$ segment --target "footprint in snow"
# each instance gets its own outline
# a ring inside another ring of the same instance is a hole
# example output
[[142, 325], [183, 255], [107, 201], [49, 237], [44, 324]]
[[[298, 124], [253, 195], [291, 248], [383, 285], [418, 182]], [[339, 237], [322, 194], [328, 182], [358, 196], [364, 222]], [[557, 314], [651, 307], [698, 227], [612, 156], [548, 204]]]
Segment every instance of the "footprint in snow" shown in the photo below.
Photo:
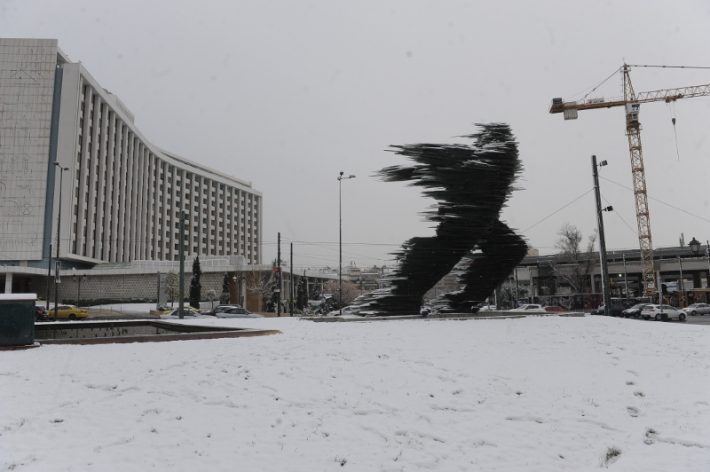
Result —
[[650, 428], [646, 430], [645, 435], [644, 443], [648, 445], [650, 445], [654, 443], [657, 436], [657, 432], [654, 428]]
[[640, 413], [638, 409], [634, 407], [626, 407], [628, 414], [632, 417], [638, 417]]

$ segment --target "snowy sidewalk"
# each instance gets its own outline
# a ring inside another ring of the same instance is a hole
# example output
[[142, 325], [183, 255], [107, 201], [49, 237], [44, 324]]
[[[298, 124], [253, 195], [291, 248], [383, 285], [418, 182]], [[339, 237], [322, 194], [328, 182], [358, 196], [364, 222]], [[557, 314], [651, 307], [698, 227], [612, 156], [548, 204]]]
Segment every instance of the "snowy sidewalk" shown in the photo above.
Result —
[[0, 470], [33, 471], [98, 470], [229, 471], [591, 471], [606, 467], [621, 471], [708, 471], [710, 465], [710, 332], [705, 327], [671, 323], [648, 323], [608, 317], [532, 317], [519, 319], [465, 321], [449, 320], [405, 320], [394, 323], [311, 323], [291, 318], [197, 320], [202, 323], [282, 330], [282, 335], [258, 338], [94, 346], [50, 346], [0, 354]]

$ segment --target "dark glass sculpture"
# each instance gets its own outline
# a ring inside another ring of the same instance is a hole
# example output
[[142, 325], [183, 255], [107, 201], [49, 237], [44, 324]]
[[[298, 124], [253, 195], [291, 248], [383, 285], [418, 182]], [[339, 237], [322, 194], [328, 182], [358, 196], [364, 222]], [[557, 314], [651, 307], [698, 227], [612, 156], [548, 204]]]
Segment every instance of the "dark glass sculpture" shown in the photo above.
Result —
[[487, 297], [510, 273], [526, 254], [528, 245], [498, 218], [513, 189], [513, 183], [522, 169], [518, 154], [517, 143], [508, 125], [500, 123], [479, 124], [477, 133], [465, 137], [473, 140], [472, 144], [423, 144], [392, 146], [393, 151], [414, 161], [412, 166], [393, 166], [382, 169], [378, 174], [386, 181], [407, 181], [424, 188], [423, 193], [438, 201], [438, 208], [423, 213], [428, 220], [437, 223], [436, 234], [431, 237], [414, 237], [405, 242], [401, 250], [395, 253], [399, 265], [389, 278], [390, 286], [361, 297], [356, 303], [371, 314], [390, 315], [418, 314], [424, 294], [453, 269], [462, 285], [462, 290], [444, 295], [431, 303], [440, 311], [468, 312]]

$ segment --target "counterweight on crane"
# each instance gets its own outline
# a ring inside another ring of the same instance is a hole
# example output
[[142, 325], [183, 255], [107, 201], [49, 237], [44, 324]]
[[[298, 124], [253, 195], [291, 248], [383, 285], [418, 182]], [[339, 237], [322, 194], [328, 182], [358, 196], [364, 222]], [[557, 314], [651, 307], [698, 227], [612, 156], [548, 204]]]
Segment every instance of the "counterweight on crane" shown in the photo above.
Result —
[[610, 100], [598, 99], [590, 99], [579, 102], [572, 101], [566, 102], [561, 98], [553, 98], [550, 113], [563, 113], [564, 119], [577, 119], [578, 111], [625, 106], [626, 124], [626, 133], [628, 140], [631, 164], [641, 262], [643, 275], [644, 294], [650, 296], [657, 292], [653, 259], [653, 250], [645, 173], [640, 135], [639, 109], [641, 103], [661, 101], [668, 103], [681, 99], [710, 95], [710, 84], [670, 89], [664, 89], [635, 93], [629, 74], [630, 65], [625, 64], [619, 69], [623, 75], [624, 97]]

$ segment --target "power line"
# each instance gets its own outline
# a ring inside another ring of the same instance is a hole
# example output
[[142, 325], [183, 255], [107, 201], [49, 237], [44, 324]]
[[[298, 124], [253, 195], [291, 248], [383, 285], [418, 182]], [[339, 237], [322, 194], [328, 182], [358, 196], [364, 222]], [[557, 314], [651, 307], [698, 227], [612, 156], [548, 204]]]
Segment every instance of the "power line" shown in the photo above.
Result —
[[540, 224], [569, 206], [576, 202], [589, 193], [594, 189], [590, 188], [561, 207], [539, 220], [521, 231], [525, 233], [529, 230]]
[[[636, 231], [629, 224], [621, 215], [618, 211], [619, 210], [614, 209], [613, 213], [626, 225], [633, 234], [637, 234]], [[611, 204], [610, 203], [602, 194], [602, 198], [607, 204]]]
[[[710, 223], [710, 219], [699, 215], [697, 215], [684, 209], [671, 204], [659, 199], [653, 197], [649, 195], [648, 198], [671, 208], [703, 221]], [[634, 190], [624, 185], [604, 177], [601, 177], [602, 179], [629, 191], [634, 192]]]

